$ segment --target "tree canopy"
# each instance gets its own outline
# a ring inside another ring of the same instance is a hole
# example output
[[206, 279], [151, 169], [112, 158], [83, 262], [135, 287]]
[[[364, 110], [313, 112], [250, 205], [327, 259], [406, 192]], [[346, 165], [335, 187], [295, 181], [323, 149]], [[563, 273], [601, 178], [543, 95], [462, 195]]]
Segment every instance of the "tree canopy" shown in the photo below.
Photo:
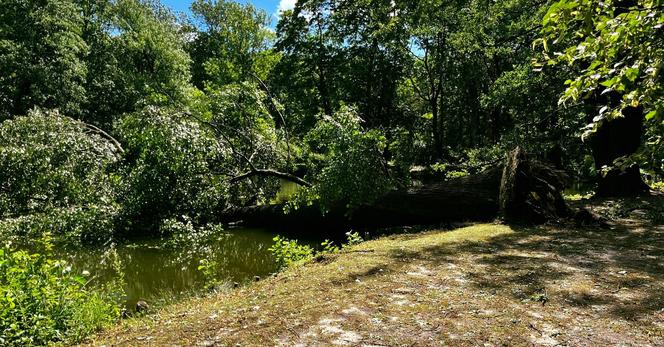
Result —
[[[361, 207], [393, 189], [413, 187], [425, 180], [443, 180], [479, 172], [500, 162], [506, 150], [519, 146], [569, 172], [574, 179], [598, 191], [610, 170], [616, 180], [629, 169], [634, 180], [658, 180], [664, 174], [662, 80], [662, 5], [660, 1], [519, 0], [491, 2], [477, 0], [359, 1], [333, 0], [300, 0], [274, 23], [271, 15], [253, 5], [223, 0], [195, 0], [189, 16], [175, 13], [156, 0], [3, 0], [0, 15], [0, 121], [0, 216], [6, 220], [39, 214], [53, 217], [62, 209], [95, 210], [91, 206], [110, 206], [103, 217], [111, 233], [154, 232], [167, 220], [182, 219], [199, 224], [214, 222], [224, 209], [275, 202], [284, 181], [301, 186], [288, 206], [315, 204], [327, 210], [334, 206]], [[614, 119], [631, 119], [630, 141], [616, 142]], [[62, 233], [79, 231], [70, 222]]]

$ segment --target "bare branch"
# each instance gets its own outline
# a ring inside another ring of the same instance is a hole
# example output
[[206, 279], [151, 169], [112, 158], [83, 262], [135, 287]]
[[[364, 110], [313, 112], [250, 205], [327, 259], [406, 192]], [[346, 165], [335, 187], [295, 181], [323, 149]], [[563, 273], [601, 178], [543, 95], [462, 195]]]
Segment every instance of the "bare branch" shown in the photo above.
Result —
[[266, 83], [258, 76], [252, 72], [251, 75], [258, 81], [262, 88], [266, 93], [271, 102], [273, 107], [275, 111], [279, 116], [284, 128], [286, 144], [287, 148], [288, 162], [291, 163], [291, 152], [289, 134], [288, 128], [283, 113], [279, 109], [278, 105], [274, 97]]
[[111, 142], [116, 149], [121, 153], [124, 154], [125, 152], [122, 146], [118, 140], [117, 140], [109, 134], [101, 129], [91, 124], [80, 121], [79, 122], [79, 123], [92, 132], [97, 134], [103, 138]]
[[227, 135], [222, 131], [218, 127], [218, 125], [234, 130], [238, 134], [242, 133], [226, 125], [222, 124], [214, 124], [208, 121], [202, 119], [191, 113], [187, 112], [184, 114], [194, 119], [202, 124], [207, 126], [213, 130], [225, 143], [227, 143], [231, 150], [235, 155], [240, 157], [252, 170], [255, 168], [251, 160], [247, 156], [237, 149], [235, 145]]
[[[214, 130], [229, 146], [234, 154], [240, 157], [249, 168], [250, 171], [244, 174], [231, 178], [229, 182], [234, 183], [256, 176], [266, 176], [279, 178], [307, 187], [312, 187], [312, 184], [294, 175], [270, 169], [260, 169], [256, 168], [252, 161], [253, 155], [248, 157], [237, 149], [232, 142], [216, 125], [202, 119], [190, 113], [186, 113], [186, 115], [193, 118]], [[220, 173], [224, 175], [231, 176], [227, 173]]]
[[312, 187], [312, 184], [294, 175], [270, 169], [252, 169], [252, 170], [244, 174], [235, 177], [230, 180], [231, 183], [236, 183], [243, 180], [248, 179], [255, 176], [265, 176], [274, 177], [289, 181], [305, 187]]

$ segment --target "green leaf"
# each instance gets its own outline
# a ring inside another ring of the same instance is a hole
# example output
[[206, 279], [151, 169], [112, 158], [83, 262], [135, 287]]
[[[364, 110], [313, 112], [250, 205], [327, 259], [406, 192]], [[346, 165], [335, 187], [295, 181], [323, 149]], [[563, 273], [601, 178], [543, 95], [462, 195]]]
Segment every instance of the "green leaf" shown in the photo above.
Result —
[[637, 68], [627, 68], [625, 71], [625, 76], [629, 81], [634, 82], [637, 78], [639, 74], [639, 69]]
[[82, 285], [85, 285], [86, 283], [86, 279], [80, 276], [73, 276], [73, 280]]
[[615, 77], [604, 81], [599, 84], [601, 85], [610, 88], [614, 86], [618, 81], [618, 78]]

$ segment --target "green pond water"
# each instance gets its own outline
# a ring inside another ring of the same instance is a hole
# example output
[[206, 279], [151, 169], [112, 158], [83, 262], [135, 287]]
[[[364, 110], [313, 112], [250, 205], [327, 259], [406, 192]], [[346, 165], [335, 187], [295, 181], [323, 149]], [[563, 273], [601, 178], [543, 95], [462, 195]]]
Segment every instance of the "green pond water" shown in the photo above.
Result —
[[89, 273], [92, 285], [99, 285], [109, 281], [117, 276], [117, 268], [124, 272], [125, 284], [125, 305], [132, 308], [138, 300], [145, 300], [149, 303], [155, 303], [202, 290], [206, 283], [205, 275], [199, 268], [201, 260], [205, 259], [215, 264], [213, 268], [214, 277], [223, 282], [236, 282], [241, 283], [250, 281], [256, 276], [265, 276], [277, 270], [273, 256], [268, 250], [273, 243], [273, 238], [276, 234], [264, 230], [236, 228], [201, 236], [193, 235], [185, 240], [157, 239], [137, 241], [103, 247], [87, 248], [55, 249], [55, 255], [71, 264], [72, 271]]

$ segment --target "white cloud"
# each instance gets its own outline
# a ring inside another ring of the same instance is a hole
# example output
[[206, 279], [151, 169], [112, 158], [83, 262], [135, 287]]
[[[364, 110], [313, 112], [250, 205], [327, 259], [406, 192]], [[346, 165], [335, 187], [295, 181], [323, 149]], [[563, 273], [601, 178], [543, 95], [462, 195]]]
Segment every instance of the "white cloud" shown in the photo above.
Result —
[[293, 9], [294, 8], [297, 1], [298, 0], [280, 0], [280, 2], [278, 8], [278, 13], [280, 13], [284, 11]]

